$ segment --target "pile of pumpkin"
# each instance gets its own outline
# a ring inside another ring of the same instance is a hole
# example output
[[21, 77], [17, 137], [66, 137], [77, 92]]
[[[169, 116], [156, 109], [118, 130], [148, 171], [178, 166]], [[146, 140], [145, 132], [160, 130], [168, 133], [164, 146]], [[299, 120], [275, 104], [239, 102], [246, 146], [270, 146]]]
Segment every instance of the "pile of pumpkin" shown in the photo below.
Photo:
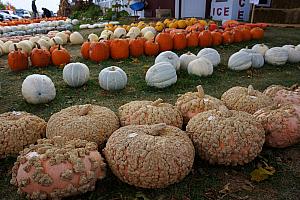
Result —
[[246, 70], [252, 67], [255, 68], [259, 68], [263, 67], [265, 62], [269, 64], [278, 66], [286, 64], [287, 62], [292, 63], [300, 63], [300, 45], [297, 46], [293, 45], [285, 45], [282, 47], [276, 47], [270, 48], [264, 44], [256, 44], [250, 49], [246, 48], [242, 49], [238, 52], [234, 53], [229, 59], [228, 64], [229, 69], [240, 71], [241, 70]]
[[113, 32], [110, 30], [104, 30], [99, 37], [95, 34], [91, 34], [88, 41], [83, 44], [81, 48], [81, 53], [83, 58], [98, 62], [108, 59], [110, 57], [114, 59], [124, 59], [130, 56], [137, 57], [144, 55], [151, 56], [158, 55], [159, 52], [184, 49], [188, 47], [204, 47], [217, 46], [223, 44], [230, 44], [234, 42], [239, 42], [254, 39], [262, 39], [264, 36], [264, 30], [260, 28], [256, 28], [250, 29], [245, 26], [239, 26], [233, 29], [225, 29], [225, 31], [218, 30], [214, 31], [193, 29], [190, 32], [183, 29], [169, 29], [157, 34], [155, 27], [148, 26], [141, 30], [137, 27], [131, 27], [127, 33], [126, 28], [118, 27]]
[[[106, 166], [104, 158], [112, 171], [121, 181], [137, 187], [148, 188], [163, 188], [180, 181], [191, 171], [196, 153], [202, 159], [212, 164], [235, 166], [247, 164], [256, 158], [262, 150], [263, 144], [276, 148], [284, 148], [300, 142], [300, 89], [296, 84], [290, 88], [278, 85], [273, 85], [267, 88], [263, 93], [255, 90], [251, 85], [247, 88], [238, 86], [229, 89], [219, 99], [205, 94], [202, 86], [198, 86], [196, 92], [188, 92], [180, 96], [174, 105], [164, 103], [162, 99], [154, 101], [132, 101], [118, 108], [118, 116], [108, 108], [95, 105], [76, 105], [62, 110], [52, 115], [47, 123], [42, 119], [26, 112], [8, 112], [0, 115], [0, 129], [2, 133], [0, 151], [0, 157], [4, 157], [17, 154], [21, 151], [13, 168], [11, 183], [20, 189], [17, 191], [32, 199], [61, 198], [94, 190], [96, 181], [105, 177]], [[106, 146], [102, 151], [98, 152], [98, 146]], [[186, 131], [181, 130], [186, 124]]]

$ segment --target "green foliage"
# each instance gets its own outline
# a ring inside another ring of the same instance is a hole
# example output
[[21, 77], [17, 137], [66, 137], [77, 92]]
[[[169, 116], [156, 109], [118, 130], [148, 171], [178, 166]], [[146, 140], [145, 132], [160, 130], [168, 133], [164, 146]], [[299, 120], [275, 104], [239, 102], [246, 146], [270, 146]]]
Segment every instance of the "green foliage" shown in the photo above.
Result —
[[96, 6], [98, 5], [90, 4], [92, 5], [88, 5], [80, 6], [82, 7], [76, 6], [72, 7], [72, 11], [71, 18], [75, 18], [79, 19], [88, 18], [93, 20], [97, 19], [103, 15], [101, 8], [102, 7]]

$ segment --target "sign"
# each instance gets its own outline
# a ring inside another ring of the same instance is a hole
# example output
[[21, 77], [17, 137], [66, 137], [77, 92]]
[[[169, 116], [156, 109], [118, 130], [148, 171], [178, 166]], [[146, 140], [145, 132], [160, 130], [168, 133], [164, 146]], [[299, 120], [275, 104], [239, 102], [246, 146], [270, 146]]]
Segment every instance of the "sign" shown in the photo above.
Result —
[[212, 1], [211, 10], [211, 15], [214, 20], [227, 20], [231, 19], [236, 20], [247, 21], [249, 20], [250, 8], [249, 0], [221, 0], [223, 1], [218, 0], [214, 0]]
[[258, 5], [259, 4], [259, 0], [250, 0], [249, 4], [250, 3], [251, 3], [255, 5]]

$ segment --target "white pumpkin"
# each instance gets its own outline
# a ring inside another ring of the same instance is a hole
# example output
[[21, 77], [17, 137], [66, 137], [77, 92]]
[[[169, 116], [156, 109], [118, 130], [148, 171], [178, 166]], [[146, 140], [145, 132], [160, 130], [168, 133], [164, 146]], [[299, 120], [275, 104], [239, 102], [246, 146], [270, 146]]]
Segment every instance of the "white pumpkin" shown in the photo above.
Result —
[[55, 37], [59, 37], [63, 40], [63, 44], [67, 44], [68, 40], [68, 35], [62, 32], [60, 32], [56, 34]]
[[200, 50], [198, 54], [197, 55], [198, 58], [204, 57], [205, 58], [209, 60], [210, 60], [214, 67], [218, 66], [220, 64], [221, 60], [220, 54], [219, 54], [217, 50], [210, 48], [205, 48], [201, 50]]
[[31, 37], [29, 40], [34, 44], [39, 41], [40, 37], [36, 36], [35, 37]]
[[173, 65], [173, 66], [175, 70], [179, 70], [180, 68], [180, 60], [177, 54], [171, 51], [165, 51], [161, 53], [157, 56], [155, 60], [155, 64], [162, 62], [168, 62]]
[[9, 47], [9, 52], [15, 51], [15, 46], [17, 46], [17, 43], [11, 43]]
[[148, 31], [144, 34], [144, 38], [147, 40], [153, 40], [155, 38], [155, 34], [152, 33], [154, 32]]
[[63, 70], [63, 79], [69, 86], [74, 87], [79, 87], [85, 84], [89, 79], [90, 75], [89, 68], [85, 64], [77, 62], [78, 63], [70, 63], [65, 66]]
[[201, 77], [203, 76], [205, 77], [213, 74], [213, 66], [211, 62], [207, 59], [203, 57], [200, 57], [190, 62], [187, 69], [189, 74], [191, 74], [196, 75]]
[[74, 25], [78, 25], [79, 24], [79, 20], [78, 19], [74, 19], [70, 22]]
[[125, 88], [127, 84], [127, 76], [125, 72], [120, 68], [115, 66], [111, 66], [111, 67], [104, 68], [99, 74], [99, 76], [98, 78], [100, 87], [104, 89], [105, 90], [119, 90]]
[[78, 32], [73, 32], [70, 36], [70, 42], [73, 44], [82, 44], [84, 41], [84, 39], [82, 35]]
[[48, 76], [44, 75], [37, 74], [33, 74], [26, 77], [22, 84], [22, 94], [25, 99], [28, 103], [35, 104], [40, 104], [47, 103], [51, 101], [55, 98], [56, 94], [56, 90], [54, 84], [50, 78]]
[[300, 61], [300, 51], [296, 50], [296, 47], [292, 45], [290, 46], [291, 45], [287, 46], [288, 45], [282, 47], [285, 48], [288, 52], [288, 62], [293, 63], [299, 63]]
[[126, 36], [126, 32], [127, 33], [125, 28], [117, 27], [114, 31], [114, 35], [116, 38], [120, 38]]
[[249, 54], [251, 57], [251, 66], [254, 68], [260, 68], [264, 66], [264, 58], [262, 54], [258, 53], [252, 49], [248, 49], [247, 47], [245, 48], [240, 50], [240, 52], [244, 52]]
[[287, 50], [291, 48], [295, 48], [295, 46], [293, 45], [285, 45], [281, 47]]
[[50, 46], [59, 45], [57, 44], [63, 45], [63, 40], [59, 37], [53, 37], [52, 39], [51, 37], [50, 43], [49, 41]]
[[145, 79], [148, 86], [150, 86], [160, 88], [164, 88], [172, 85], [176, 83], [177, 81], [177, 76], [176, 71], [173, 65], [168, 62], [160, 62], [150, 67], [146, 73], [146, 75]]
[[0, 45], [4, 45], [4, 43], [1, 39], [0, 41]]
[[78, 27], [81, 29], [87, 29], [90, 24], [83, 24]]
[[189, 63], [194, 60], [198, 58], [196, 55], [190, 52], [183, 54], [180, 56], [180, 69], [183, 70], [187, 70]]
[[50, 41], [50, 38], [46, 36], [42, 36], [41, 39], [43, 39], [48, 42]]
[[300, 51], [300, 44], [296, 46], [295, 49], [295, 50]]
[[0, 44], [0, 56], [4, 55], [4, 49], [3, 51], [4, 48], [2, 44]]
[[137, 27], [131, 27], [129, 31], [129, 33], [133, 33], [138, 36], [139, 34], [140, 36], [141, 30]]
[[230, 56], [228, 63], [228, 68], [232, 70], [240, 71], [242, 70], [246, 70], [250, 68], [251, 68], [252, 64], [252, 58], [248, 53], [241, 51], [239, 52], [237, 52]]
[[13, 42], [12, 41], [8, 41], [4, 43], [3, 48], [4, 53], [7, 54], [10, 52], [10, 49], [9, 49], [12, 43], [13, 45]]
[[89, 24], [88, 29], [93, 29], [97, 28], [97, 25], [93, 24], [94, 25], [90, 25]]
[[[126, 36], [131, 39], [134, 39], [138, 36], [133, 32], [128, 32]], [[108, 38], [107, 35], [106, 37]]]
[[104, 35], [108, 36], [112, 36], [114, 33], [112, 31], [108, 30], [104, 30], [101, 32], [101, 36]]
[[266, 51], [270, 49], [269, 48], [267, 45], [263, 44], [257, 44], [253, 46], [252, 49], [253, 50], [257, 53], [259, 53], [263, 56], [265, 56]]
[[89, 41], [92, 42], [98, 42], [99, 38], [98, 35], [97, 35], [93, 33], [91, 33], [88, 37]]
[[265, 57], [265, 61], [270, 64], [273, 65], [284, 65], [287, 61], [289, 57], [288, 51], [284, 48], [280, 47], [274, 47], [266, 51]]
[[51, 46], [50, 43], [43, 39], [40, 39], [37, 43], [42, 47], [43, 47], [49, 50]]
[[25, 52], [28, 53], [29, 56], [32, 50], [32, 47], [30, 43], [29, 45], [29, 41], [25, 40], [20, 42], [17, 44], [17, 47], [21, 49]]
[[155, 28], [151, 26], [148, 26], [144, 28], [141, 30], [142, 35], [146, 35], [144, 34], [147, 33], [149, 31], [151, 31], [155, 36], [156, 34], [156, 29]]

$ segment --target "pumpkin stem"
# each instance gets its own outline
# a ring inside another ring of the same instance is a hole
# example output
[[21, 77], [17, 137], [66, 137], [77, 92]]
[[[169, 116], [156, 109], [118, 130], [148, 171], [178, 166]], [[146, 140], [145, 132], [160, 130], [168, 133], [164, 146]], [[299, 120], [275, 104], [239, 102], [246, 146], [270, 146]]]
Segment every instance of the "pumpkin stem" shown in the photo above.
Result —
[[15, 51], [18, 51], [17, 44], [14, 44], [14, 47]]
[[156, 124], [151, 126], [151, 131], [149, 133], [150, 135], [155, 136], [159, 136], [163, 130], [167, 127], [166, 123], [159, 123], [161, 124]]
[[251, 85], [249, 85], [248, 88], [248, 95], [252, 95], [250, 96], [255, 95], [253, 86]]
[[58, 46], [58, 50], [61, 50], [61, 45], [59, 44]]
[[115, 65], [114, 67], [113, 65], [110, 70], [111, 71], [115, 71], [116, 69]]
[[203, 85], [199, 85], [195, 88], [197, 88], [198, 95], [200, 98], [204, 98], [205, 94], [204, 95], [204, 90], [202, 86]]
[[79, 115], [82, 116], [86, 116], [89, 112], [90, 110], [91, 112], [91, 106], [89, 103], [88, 105], [80, 106], [79, 109], [80, 107]]
[[155, 101], [150, 104], [153, 106], [157, 106], [163, 102], [163, 99], [160, 98]]
[[57, 45], [57, 43], [55, 39], [53, 37], [52, 41], [53, 40], [55, 45]]
[[37, 48], [40, 49], [41, 49], [41, 47], [39, 43], [37, 42], [35, 42]]

